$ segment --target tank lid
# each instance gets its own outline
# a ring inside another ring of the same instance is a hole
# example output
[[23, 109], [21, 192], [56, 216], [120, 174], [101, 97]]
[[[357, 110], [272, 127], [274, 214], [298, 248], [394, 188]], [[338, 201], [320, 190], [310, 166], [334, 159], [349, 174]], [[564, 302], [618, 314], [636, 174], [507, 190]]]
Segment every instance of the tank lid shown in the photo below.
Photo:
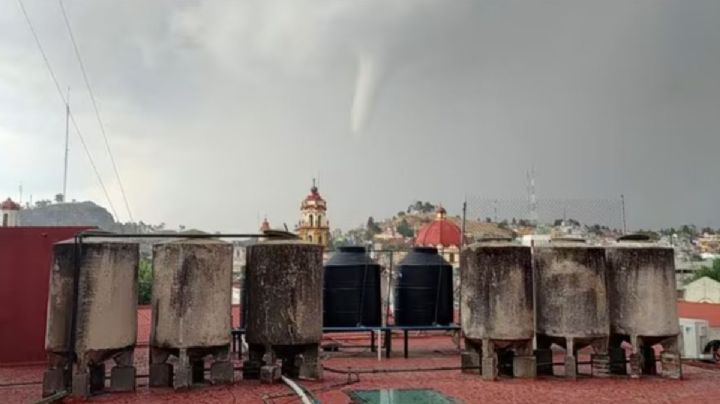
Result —
[[288, 231], [268, 229], [267, 230], [263, 230], [263, 234], [272, 239], [277, 240], [296, 240], [300, 237], [296, 234]]
[[553, 243], [577, 243], [582, 244], [586, 243], [586, 239], [578, 236], [563, 236], [559, 237], [555, 237], [551, 238], [550, 242]]
[[337, 266], [373, 265], [374, 266], [378, 265], [367, 253], [366, 248], [362, 246], [341, 246], [330, 258], [325, 265], [326, 267]]
[[347, 245], [345, 246], [339, 246], [338, 249], [339, 252], [350, 253], [360, 253], [364, 254], [367, 250], [366, 247], [362, 246]]
[[438, 254], [438, 249], [435, 247], [430, 247], [416, 246], [412, 248], [411, 252], [415, 253], [424, 254]]
[[411, 251], [400, 261], [399, 266], [435, 266], [439, 265], [446, 266], [451, 266], [438, 252], [438, 249], [434, 247], [413, 247]]
[[624, 235], [622, 236], [617, 238], [616, 241], [621, 242], [651, 242], [653, 241], [651, 237], [650, 236], [646, 234], [635, 233], [633, 234]]
[[479, 243], [487, 243], [506, 242], [513, 242], [513, 237], [489, 236], [487, 237], [481, 237], [477, 239], [478, 244]]

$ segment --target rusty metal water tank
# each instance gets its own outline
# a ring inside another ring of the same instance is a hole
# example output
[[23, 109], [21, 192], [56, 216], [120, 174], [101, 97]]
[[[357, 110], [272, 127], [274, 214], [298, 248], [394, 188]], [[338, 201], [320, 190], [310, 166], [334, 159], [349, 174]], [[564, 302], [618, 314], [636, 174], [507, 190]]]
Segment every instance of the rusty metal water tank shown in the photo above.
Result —
[[323, 323], [325, 327], [353, 327], [357, 326], [376, 327], [381, 325], [381, 299], [380, 282], [381, 268], [367, 253], [366, 248], [362, 246], [341, 246], [325, 265], [324, 272], [324, 278]]
[[609, 333], [609, 319], [608, 296], [606, 288], [606, 269], [605, 252], [602, 247], [590, 246], [581, 242], [560, 240], [552, 242], [548, 245], [535, 248], [534, 255], [536, 291], [537, 333], [552, 337], [573, 337], [577, 338], [594, 337], [607, 337]]
[[[104, 361], [115, 359], [116, 363], [111, 372], [111, 387], [115, 390], [135, 390], [135, 369], [133, 365], [133, 353], [136, 342], [137, 328], [137, 276], [139, 257], [138, 244], [110, 238], [92, 238], [83, 239], [81, 246], [76, 248], [75, 240], [68, 240], [54, 244], [54, 257], [50, 277], [45, 346], [49, 360], [49, 368], [44, 377], [44, 393], [50, 393], [65, 383], [64, 376], [57, 372], [70, 360], [69, 341], [73, 312], [75, 316], [74, 349], [77, 358], [72, 381], [74, 394], [85, 396], [104, 388]], [[74, 278], [77, 270], [77, 299], [74, 298], [75, 283]], [[78, 301], [77, 307], [73, 307], [74, 300]]]
[[397, 273], [398, 277], [395, 282], [394, 293], [394, 305], [395, 325], [402, 326], [417, 326], [446, 325], [451, 323], [453, 319], [453, 310], [452, 267], [438, 252], [435, 247], [414, 247], [402, 261], [397, 265]]
[[277, 358], [283, 362], [282, 372], [290, 376], [302, 376], [316, 379], [321, 377], [322, 371], [318, 355], [319, 344], [322, 336], [323, 281], [322, 246], [297, 240], [278, 240], [261, 242], [247, 247], [247, 263], [245, 281], [247, 300], [246, 340], [249, 346], [249, 357], [242, 368], [245, 378], [263, 377], [265, 367], [274, 381], [278, 376], [273, 369]]
[[530, 340], [534, 337], [533, 312], [533, 284], [531, 248], [504, 240], [488, 240], [473, 244], [464, 249], [461, 255], [461, 299], [462, 331], [467, 338], [481, 340], [486, 338], [496, 340]]

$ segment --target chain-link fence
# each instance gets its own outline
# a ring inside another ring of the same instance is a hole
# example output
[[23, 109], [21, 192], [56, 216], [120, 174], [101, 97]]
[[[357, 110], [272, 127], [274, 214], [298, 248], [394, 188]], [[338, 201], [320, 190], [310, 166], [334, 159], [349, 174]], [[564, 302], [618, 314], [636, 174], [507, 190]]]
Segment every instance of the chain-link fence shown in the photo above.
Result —
[[473, 196], [467, 198], [466, 222], [502, 224], [504, 226], [575, 226], [585, 228], [600, 228], [620, 232], [625, 231], [624, 208], [622, 198], [612, 199], [519, 199], [504, 199]]

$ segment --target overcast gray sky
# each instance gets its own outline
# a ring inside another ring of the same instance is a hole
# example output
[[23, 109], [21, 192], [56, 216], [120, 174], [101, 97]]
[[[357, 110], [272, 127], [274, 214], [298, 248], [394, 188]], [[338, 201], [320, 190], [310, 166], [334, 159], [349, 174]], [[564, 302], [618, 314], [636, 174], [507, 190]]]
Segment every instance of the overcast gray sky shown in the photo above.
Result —
[[[318, 174], [321, 192], [328, 202], [331, 225], [346, 228], [365, 222], [367, 216], [388, 217], [417, 199], [443, 203], [452, 213], [458, 213], [465, 194], [504, 198], [525, 198], [525, 172], [534, 164], [539, 198], [627, 198], [629, 224], [633, 228], [687, 223], [720, 227], [720, 157], [720, 2], [714, 0], [511, 1], [507, 0], [329, 0], [155, 1], [64, 0], [136, 220], [224, 231], [253, 231], [264, 214], [275, 226], [297, 222], [299, 203]], [[0, 1], [0, 197], [17, 196], [18, 183], [37, 200], [61, 192], [65, 112], [16, 1]], [[62, 87], [71, 86], [71, 106], [106, 183], [121, 221], [128, 219], [57, 2], [43, 0], [23, 0]], [[76, 136], [71, 135], [69, 198], [107, 204]]]

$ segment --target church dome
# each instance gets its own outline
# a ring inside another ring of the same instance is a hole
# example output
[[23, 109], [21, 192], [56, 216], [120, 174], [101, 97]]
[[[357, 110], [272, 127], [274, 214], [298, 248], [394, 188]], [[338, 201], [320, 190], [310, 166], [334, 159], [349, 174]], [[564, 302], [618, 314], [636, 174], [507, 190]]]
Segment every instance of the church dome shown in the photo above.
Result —
[[419, 231], [415, 239], [415, 246], [437, 246], [448, 247], [452, 246], [459, 247], [461, 244], [461, 230], [458, 225], [446, 218], [446, 210], [440, 205], [436, 210], [437, 216], [435, 220], [423, 226]]
[[11, 198], [7, 198], [4, 202], [0, 203], [0, 210], [20, 210], [21, 206], [13, 201], [12, 200]]

